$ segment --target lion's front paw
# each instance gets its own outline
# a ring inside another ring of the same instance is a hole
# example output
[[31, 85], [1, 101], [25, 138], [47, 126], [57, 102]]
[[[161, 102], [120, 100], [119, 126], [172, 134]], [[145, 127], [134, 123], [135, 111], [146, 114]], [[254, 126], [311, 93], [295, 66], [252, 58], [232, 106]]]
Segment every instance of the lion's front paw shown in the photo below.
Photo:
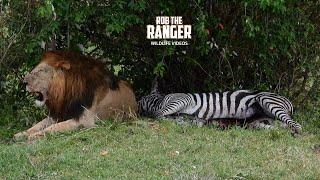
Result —
[[29, 133], [26, 131], [22, 131], [24, 132], [20, 132], [14, 135], [13, 138], [14, 141], [23, 141], [28, 139]]
[[28, 136], [28, 140], [31, 141], [39, 139], [43, 137], [44, 137], [45, 133], [41, 132], [37, 132], [37, 133], [32, 134]]

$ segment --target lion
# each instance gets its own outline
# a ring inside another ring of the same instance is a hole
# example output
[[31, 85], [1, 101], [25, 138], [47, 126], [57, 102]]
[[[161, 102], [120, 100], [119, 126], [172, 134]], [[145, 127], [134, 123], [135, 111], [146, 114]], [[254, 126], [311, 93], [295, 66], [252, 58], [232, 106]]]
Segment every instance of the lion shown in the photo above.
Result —
[[24, 137], [31, 139], [43, 136], [47, 133], [61, 132], [75, 130], [81, 127], [89, 128], [94, 126], [98, 120], [104, 119], [115, 118], [124, 120], [131, 119], [135, 116], [138, 108], [133, 90], [129, 83], [117, 77], [104, 69], [104, 63], [95, 59], [74, 52], [58, 51], [49, 51], [44, 54], [39, 64], [28, 74], [22, 79], [26, 85], [26, 90], [37, 95], [35, 103], [38, 106], [47, 106], [49, 111], [48, 117], [44, 119], [29, 129], [14, 135], [14, 139], [18, 140]]

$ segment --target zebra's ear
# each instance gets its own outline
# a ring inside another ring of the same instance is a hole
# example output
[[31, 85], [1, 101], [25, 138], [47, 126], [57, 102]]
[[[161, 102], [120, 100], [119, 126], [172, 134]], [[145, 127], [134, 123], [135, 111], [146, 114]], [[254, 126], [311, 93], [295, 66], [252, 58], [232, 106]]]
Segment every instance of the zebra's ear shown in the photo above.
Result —
[[159, 93], [158, 88], [158, 80], [159, 76], [158, 75], [153, 79], [152, 84], [151, 91], [151, 95], [153, 93]]

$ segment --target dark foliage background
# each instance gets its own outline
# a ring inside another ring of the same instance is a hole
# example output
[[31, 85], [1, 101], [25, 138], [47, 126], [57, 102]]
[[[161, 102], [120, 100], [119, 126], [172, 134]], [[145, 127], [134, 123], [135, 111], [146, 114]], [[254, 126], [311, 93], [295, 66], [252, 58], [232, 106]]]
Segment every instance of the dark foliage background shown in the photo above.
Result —
[[[319, 113], [319, 96], [320, 62], [319, 58], [320, 42], [320, 1], [276, 0], [234, 0], [230, 1], [214, 0], [180, 0], [176, 1], [118, 0], [73, 1], [69, 0], [2, 0], [0, 6], [0, 92], [0, 125], [14, 130], [29, 125], [42, 116], [44, 112], [33, 107], [32, 97], [26, 93], [19, 79], [38, 62], [42, 53], [49, 49], [60, 49], [82, 51], [86, 54], [106, 61], [110, 70], [132, 82], [138, 97], [149, 92], [152, 80], [156, 75], [163, 76], [160, 87], [163, 92], [190, 92], [219, 91], [237, 89], [253, 89], [273, 91], [289, 97], [297, 107], [303, 108], [310, 107], [312, 111]], [[155, 17], [160, 15], [173, 16], [183, 16], [184, 23], [193, 25], [193, 36], [189, 46], [151, 46], [150, 41], [146, 39], [146, 24], [155, 24]]]

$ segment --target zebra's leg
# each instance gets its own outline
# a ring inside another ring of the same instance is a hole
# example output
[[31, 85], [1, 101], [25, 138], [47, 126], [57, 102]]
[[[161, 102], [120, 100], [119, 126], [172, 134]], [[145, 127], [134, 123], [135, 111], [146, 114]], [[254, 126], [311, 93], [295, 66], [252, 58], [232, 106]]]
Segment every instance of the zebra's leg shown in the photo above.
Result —
[[171, 121], [173, 121], [179, 125], [187, 125], [191, 124], [188, 122], [188, 118], [187, 117], [176, 115], [178, 116], [167, 116], [165, 117], [169, 117]]
[[198, 126], [199, 127], [203, 127], [206, 123], [207, 125], [207, 120], [199, 118], [198, 117], [192, 116], [191, 120], [191, 124], [194, 125]]
[[178, 124], [179, 125], [187, 125], [185, 126], [194, 125], [198, 125], [196, 126], [200, 127], [204, 126], [207, 122], [206, 120], [193, 116], [189, 115], [180, 115], [176, 114], [174, 115], [169, 115], [161, 117], [164, 118], [167, 120], [172, 121]]
[[275, 109], [279, 109], [277, 110], [270, 110], [271, 113], [274, 113], [275, 117], [276, 117], [283, 123], [281, 124], [286, 124], [284, 125], [290, 128], [288, 129], [290, 129], [295, 133], [299, 133], [297, 134], [301, 133], [302, 129], [302, 126], [298, 123], [293, 120], [292, 117], [283, 110], [280, 108], [273, 108]]
[[194, 116], [189, 115], [186, 115], [182, 116], [174, 116], [174, 121], [180, 125], [195, 125], [199, 127], [203, 127], [207, 122], [207, 120], [199, 118]]
[[271, 118], [266, 117], [264, 118], [260, 118], [256, 119], [252, 122], [248, 123], [248, 127], [252, 129], [273, 129], [275, 128], [273, 119]]
[[[259, 97], [258, 95], [257, 101], [262, 108], [266, 114], [272, 118], [277, 118], [284, 123], [287, 124], [290, 129], [295, 133], [300, 133], [302, 129], [301, 125], [293, 120], [289, 113], [290, 113], [288, 109], [285, 109], [283, 103], [285, 102], [280, 103], [279, 101], [274, 101], [275, 97], [270, 97], [267, 95], [260, 95]], [[289, 103], [291, 102], [287, 102], [285, 103]], [[280, 96], [279, 100], [281, 98]]]
[[189, 126], [190, 125], [194, 124], [193, 122], [193, 118], [195, 117], [191, 116], [187, 116], [173, 115], [170, 115], [166, 116], [162, 119], [167, 120], [174, 122], [179, 125]]
[[164, 108], [157, 110], [154, 114], [156, 118], [163, 118], [163, 117], [178, 113], [180, 111], [185, 108], [186, 105], [182, 103], [172, 102], [170, 102], [166, 104]]

